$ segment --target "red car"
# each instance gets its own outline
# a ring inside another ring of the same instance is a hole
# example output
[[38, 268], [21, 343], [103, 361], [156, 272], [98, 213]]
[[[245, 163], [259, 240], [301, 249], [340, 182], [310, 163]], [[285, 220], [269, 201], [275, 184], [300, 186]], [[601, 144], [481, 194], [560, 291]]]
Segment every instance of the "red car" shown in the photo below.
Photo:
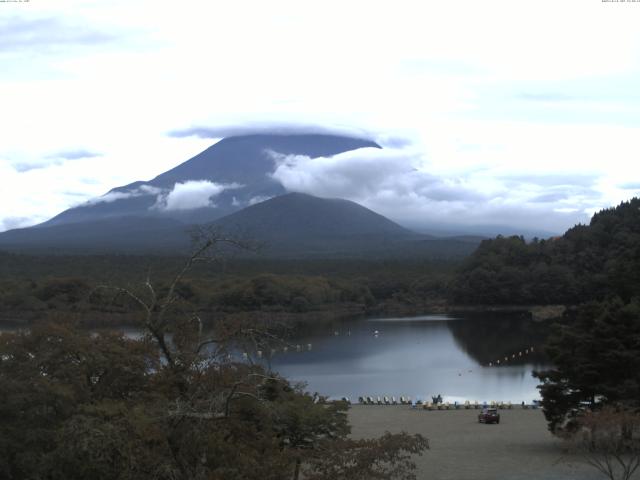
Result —
[[484, 408], [478, 416], [478, 423], [493, 423], [500, 424], [500, 415], [496, 408]]

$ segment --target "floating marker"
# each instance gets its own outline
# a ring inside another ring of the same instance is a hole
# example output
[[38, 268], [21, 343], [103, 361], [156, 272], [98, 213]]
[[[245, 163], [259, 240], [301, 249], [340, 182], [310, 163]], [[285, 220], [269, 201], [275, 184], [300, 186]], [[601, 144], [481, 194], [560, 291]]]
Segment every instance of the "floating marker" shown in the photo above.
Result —
[[310, 351], [311, 351], [312, 347], [312, 344], [310, 343], [308, 344], [307, 345], [307, 350]]
[[244, 359], [248, 359], [248, 354], [247, 352], [243, 352], [243, 355]]
[[300, 352], [301, 351], [301, 347], [300, 345], [296, 345], [296, 351]]
[[492, 366], [492, 362], [489, 362], [489, 366], [491, 367]]
[[262, 358], [262, 351], [260, 350], [257, 351], [257, 356], [260, 358]]
[[285, 354], [288, 350], [288, 348], [286, 345], [283, 349], [283, 351]]

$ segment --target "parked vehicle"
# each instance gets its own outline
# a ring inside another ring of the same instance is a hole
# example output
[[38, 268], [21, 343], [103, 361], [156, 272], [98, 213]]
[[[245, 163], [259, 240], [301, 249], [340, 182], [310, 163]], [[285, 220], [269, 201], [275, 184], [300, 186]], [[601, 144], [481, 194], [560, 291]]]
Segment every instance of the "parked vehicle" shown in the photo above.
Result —
[[493, 423], [500, 424], [500, 415], [496, 408], [484, 408], [478, 416], [478, 423]]

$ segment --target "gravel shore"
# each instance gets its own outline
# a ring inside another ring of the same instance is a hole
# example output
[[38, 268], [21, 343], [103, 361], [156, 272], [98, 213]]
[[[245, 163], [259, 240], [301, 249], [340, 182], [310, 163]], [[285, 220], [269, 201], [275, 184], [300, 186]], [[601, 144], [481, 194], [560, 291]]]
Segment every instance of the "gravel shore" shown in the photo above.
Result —
[[592, 480], [602, 478], [593, 468], [582, 464], [579, 458], [566, 453], [561, 442], [549, 434], [542, 410], [516, 408], [508, 410], [500, 410], [501, 424], [479, 424], [477, 420], [478, 410], [430, 411], [401, 406], [353, 405], [349, 412], [353, 438], [367, 438], [379, 436], [385, 432], [398, 433], [402, 431], [422, 434], [430, 440], [430, 450], [416, 459], [419, 479], [444, 480]]

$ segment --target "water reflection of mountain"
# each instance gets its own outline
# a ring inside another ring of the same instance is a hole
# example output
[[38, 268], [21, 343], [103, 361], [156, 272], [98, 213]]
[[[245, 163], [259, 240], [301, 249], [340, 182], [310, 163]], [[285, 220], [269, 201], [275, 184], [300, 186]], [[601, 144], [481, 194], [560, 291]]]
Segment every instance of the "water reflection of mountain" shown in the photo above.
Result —
[[[386, 352], [401, 351], [413, 356], [413, 361], [423, 357], [422, 349], [427, 349], [434, 358], [450, 359], [453, 345], [478, 363], [485, 366], [499, 359], [504, 366], [504, 356], [510, 356], [507, 365], [515, 366], [548, 364], [541, 350], [549, 328], [545, 325], [513, 316], [466, 316], [462, 318], [440, 319], [433, 316], [387, 319], [374, 319], [345, 321], [321, 325], [308, 325], [298, 329], [289, 341], [302, 346], [302, 352], [296, 354], [293, 348], [288, 355], [276, 355], [275, 364], [294, 362], [298, 364], [310, 364], [321, 362], [341, 363], [378, 356]], [[524, 354], [524, 350], [534, 346], [534, 353]], [[306, 348], [308, 344], [314, 345], [310, 352]], [[377, 330], [381, 331], [379, 337], [373, 334]], [[522, 350], [523, 356], [517, 356]], [[516, 359], [510, 358], [515, 353]]]
[[[543, 323], [524, 320], [505, 315], [501, 316], [492, 315], [491, 317], [483, 316], [476, 316], [462, 320], [445, 322], [457, 344], [476, 361], [483, 365], [500, 360], [504, 365], [504, 357], [509, 357], [506, 365], [543, 364], [548, 363], [542, 347], [548, 334], [549, 326]], [[524, 350], [534, 347], [533, 353], [525, 354]], [[511, 357], [515, 354], [515, 360]], [[520, 351], [523, 355], [519, 356]]]
[[[301, 352], [291, 348], [287, 353], [277, 353], [271, 360], [272, 368], [289, 379], [307, 381], [310, 389], [327, 395], [356, 397], [364, 394], [410, 395], [423, 398], [440, 393], [453, 399], [523, 401], [538, 397], [537, 382], [531, 375], [531, 370], [541, 368], [547, 363], [538, 350], [545, 336], [545, 327], [520, 318], [473, 317], [455, 318], [447, 316], [424, 315], [407, 318], [371, 318], [300, 329], [289, 341], [301, 345]], [[536, 352], [496, 368], [487, 366], [498, 355], [504, 356], [532, 346]], [[312, 344], [312, 349], [307, 351], [308, 344]]]
[[[381, 351], [401, 349], [405, 347], [406, 339], [398, 329], [387, 330], [371, 324], [365, 319], [354, 319], [356, 320], [340, 321], [318, 325], [311, 325], [307, 324], [299, 326], [292, 337], [286, 339], [289, 344], [289, 353], [285, 355], [276, 355], [275, 364], [293, 362], [299, 364], [312, 364], [329, 361], [338, 364], [345, 362], [350, 362], [369, 357]], [[385, 332], [378, 337], [374, 334], [375, 330], [380, 328]], [[296, 353], [295, 344], [300, 345], [302, 351]], [[309, 351], [308, 345], [313, 346]]]

